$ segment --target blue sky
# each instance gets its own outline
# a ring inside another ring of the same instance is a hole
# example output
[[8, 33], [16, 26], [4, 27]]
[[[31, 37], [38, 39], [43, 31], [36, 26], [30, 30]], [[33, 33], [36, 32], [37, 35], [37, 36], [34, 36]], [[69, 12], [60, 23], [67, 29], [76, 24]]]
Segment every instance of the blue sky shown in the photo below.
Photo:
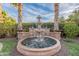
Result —
[[[54, 4], [52, 3], [53, 4], [49, 3], [51, 4], [47, 3], [49, 4], [43, 3], [42, 4], [40, 3], [36, 4], [38, 3], [29, 3], [31, 4], [27, 3], [24, 3], [23, 6], [23, 22], [37, 22], [36, 16], [37, 17], [39, 15], [43, 16], [42, 17], [41, 21], [44, 22], [53, 22], [54, 14]], [[79, 9], [79, 4], [75, 3], [77, 4], [73, 3], [62, 3], [64, 4], [59, 4], [59, 17], [64, 16], [66, 19], [68, 15], [70, 15], [73, 10], [78, 9]], [[8, 3], [6, 3], [2, 4], [2, 6], [3, 10], [7, 12], [9, 16], [13, 17], [17, 22], [18, 13], [17, 8], [16, 8], [12, 5]]]

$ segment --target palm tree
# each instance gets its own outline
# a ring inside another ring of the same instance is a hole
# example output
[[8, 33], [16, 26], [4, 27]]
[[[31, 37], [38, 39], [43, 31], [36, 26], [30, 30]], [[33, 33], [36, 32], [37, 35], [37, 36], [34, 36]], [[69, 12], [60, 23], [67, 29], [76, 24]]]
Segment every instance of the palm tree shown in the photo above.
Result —
[[54, 30], [59, 30], [58, 18], [58, 13], [59, 15], [58, 9], [59, 11], [59, 7], [58, 3], [55, 3], [54, 6], [54, 10], [55, 14], [54, 19]]
[[17, 9], [18, 7], [18, 31], [22, 31], [23, 30], [22, 25], [22, 3], [12, 3]]

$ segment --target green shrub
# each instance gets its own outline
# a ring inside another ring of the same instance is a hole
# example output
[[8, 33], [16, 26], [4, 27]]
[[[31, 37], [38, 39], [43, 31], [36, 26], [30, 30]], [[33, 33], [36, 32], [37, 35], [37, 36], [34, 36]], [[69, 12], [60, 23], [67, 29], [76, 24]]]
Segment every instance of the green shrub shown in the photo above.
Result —
[[77, 24], [73, 22], [65, 22], [64, 25], [63, 30], [64, 28], [64, 32], [66, 35], [66, 37], [70, 38], [74, 38], [78, 35], [79, 31], [79, 28]]
[[2, 23], [0, 23], [0, 37], [3, 37], [5, 33], [4, 27]]
[[[23, 23], [23, 28], [25, 32], [28, 32], [30, 30], [28, 29], [32, 27], [36, 28], [37, 27], [37, 23]], [[47, 28], [46, 27], [51, 29], [52, 32], [53, 30], [53, 23], [45, 23], [41, 24], [42, 29], [43, 28]]]
[[16, 25], [16, 21], [10, 18], [6, 19], [4, 19], [4, 23], [0, 24], [0, 38], [2, 38], [8, 36], [14, 36], [16, 34], [16, 30], [15, 25], [16, 27], [15, 23]]
[[28, 29], [32, 27], [36, 28], [36, 23], [23, 23], [23, 31], [28, 32], [30, 30]]
[[43, 23], [42, 26], [43, 28], [47, 27], [48, 28], [53, 28], [54, 24], [53, 26], [53, 23]]

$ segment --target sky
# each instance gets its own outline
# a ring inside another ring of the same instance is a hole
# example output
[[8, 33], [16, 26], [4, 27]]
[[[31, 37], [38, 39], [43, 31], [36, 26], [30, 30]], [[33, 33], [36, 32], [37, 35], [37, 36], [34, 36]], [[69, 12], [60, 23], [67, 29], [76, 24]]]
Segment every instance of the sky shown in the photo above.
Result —
[[[53, 22], [54, 20], [54, 4], [52, 3], [24, 3], [23, 6], [23, 11], [22, 9], [23, 14], [22, 12], [23, 17], [22, 18], [22, 22], [37, 22], [38, 21], [36, 17], [39, 15], [41, 15], [41, 22]], [[59, 17], [63, 17], [62, 16], [65, 18], [69, 17], [67, 16], [71, 14], [73, 10], [78, 9], [79, 9], [79, 3], [60, 3], [59, 6]], [[3, 3], [2, 6], [3, 10], [7, 12], [7, 14], [13, 18], [17, 21], [18, 17], [18, 11], [16, 7], [15, 7], [11, 4], [7, 3]]]

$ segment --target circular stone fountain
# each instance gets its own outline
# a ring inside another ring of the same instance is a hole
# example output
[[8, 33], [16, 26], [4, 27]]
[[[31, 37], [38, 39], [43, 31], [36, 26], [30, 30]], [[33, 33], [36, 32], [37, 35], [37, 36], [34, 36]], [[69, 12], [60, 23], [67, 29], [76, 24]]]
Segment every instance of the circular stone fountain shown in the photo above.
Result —
[[25, 39], [19, 40], [17, 47], [17, 49], [21, 54], [31, 56], [48, 56], [56, 54], [61, 48], [61, 46], [59, 40], [52, 37], [46, 36], [42, 37], [41, 38], [39, 37], [30, 37]]
[[[61, 48], [60, 41], [59, 40], [52, 37], [48, 36], [49, 32], [49, 29], [47, 29], [43, 28], [45, 29], [41, 28], [40, 22], [40, 18], [42, 17], [38, 16], [37, 19], [38, 17], [38, 28], [34, 29], [36, 28], [30, 29], [30, 33], [34, 35], [33, 36], [23, 39], [19, 40], [17, 47], [17, 49], [21, 54], [31, 56], [48, 56], [56, 54]], [[46, 34], [47, 32], [47, 36]]]

